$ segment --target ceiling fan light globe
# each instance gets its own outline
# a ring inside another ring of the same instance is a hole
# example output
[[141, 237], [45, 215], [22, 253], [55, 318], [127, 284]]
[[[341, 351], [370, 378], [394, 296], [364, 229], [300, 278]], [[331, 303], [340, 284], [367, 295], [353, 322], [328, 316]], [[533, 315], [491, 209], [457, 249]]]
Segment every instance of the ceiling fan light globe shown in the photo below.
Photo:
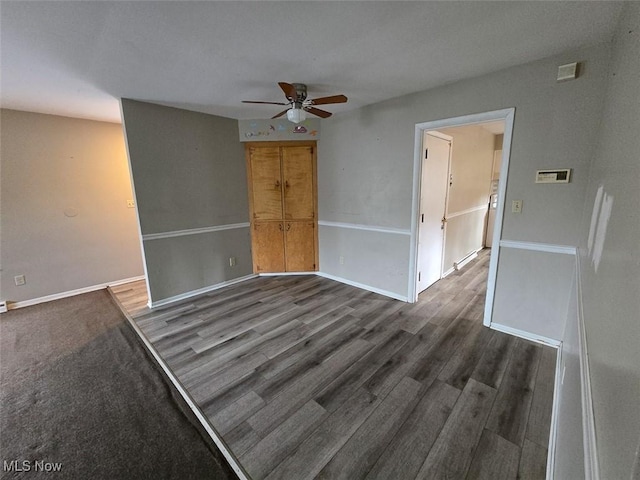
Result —
[[292, 122], [297, 124], [305, 120], [306, 120], [306, 113], [303, 109], [297, 108], [291, 108], [291, 109], [287, 111], [287, 119]]

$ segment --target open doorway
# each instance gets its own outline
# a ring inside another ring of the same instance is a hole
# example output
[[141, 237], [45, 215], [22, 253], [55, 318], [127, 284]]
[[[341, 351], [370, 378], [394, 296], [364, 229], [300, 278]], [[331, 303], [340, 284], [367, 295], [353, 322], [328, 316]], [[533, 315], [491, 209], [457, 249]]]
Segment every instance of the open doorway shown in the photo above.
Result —
[[[501, 236], [501, 231], [511, 135], [513, 127], [514, 109], [497, 111], [424, 123], [416, 125], [415, 146], [412, 233], [412, 260], [410, 274], [414, 280], [409, 284], [409, 298], [417, 302], [419, 293], [434, 283], [473, 260], [483, 248], [497, 245]], [[498, 248], [491, 251], [485, 307], [484, 324], [490, 323], [495, 285]], [[445, 143], [449, 147], [448, 156], [444, 147], [437, 148]]]

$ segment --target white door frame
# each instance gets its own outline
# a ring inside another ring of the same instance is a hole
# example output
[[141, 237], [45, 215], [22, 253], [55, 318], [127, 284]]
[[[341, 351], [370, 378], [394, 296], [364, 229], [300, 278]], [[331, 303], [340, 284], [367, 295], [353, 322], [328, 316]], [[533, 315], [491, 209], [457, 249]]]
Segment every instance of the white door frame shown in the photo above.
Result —
[[417, 301], [417, 266], [418, 244], [418, 225], [420, 194], [420, 181], [422, 173], [422, 139], [424, 131], [433, 130], [504, 120], [505, 124], [502, 159], [498, 189], [498, 201], [492, 242], [493, 246], [490, 259], [483, 325], [489, 326], [491, 322], [495, 292], [499, 251], [499, 242], [502, 235], [502, 226], [504, 214], [506, 186], [508, 179], [509, 160], [515, 113], [515, 108], [505, 109], [415, 124], [414, 156], [410, 250], [409, 267], [408, 298], [411, 303]]

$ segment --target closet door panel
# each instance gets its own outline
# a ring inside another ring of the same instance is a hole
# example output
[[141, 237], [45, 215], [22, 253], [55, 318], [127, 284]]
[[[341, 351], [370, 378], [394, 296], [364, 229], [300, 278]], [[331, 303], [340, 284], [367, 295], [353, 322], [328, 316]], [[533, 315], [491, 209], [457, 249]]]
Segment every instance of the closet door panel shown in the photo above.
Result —
[[283, 222], [255, 222], [252, 227], [253, 264], [255, 273], [272, 272], [280, 272], [285, 271], [284, 238], [284, 226]]
[[252, 147], [250, 153], [251, 190], [253, 215], [253, 220], [277, 220], [282, 218], [282, 183], [280, 163], [280, 149], [277, 147]]
[[285, 221], [285, 228], [286, 269], [289, 272], [317, 271], [316, 261], [315, 248], [316, 243], [315, 238], [315, 222]]
[[284, 219], [315, 219], [315, 205], [313, 151], [313, 147], [309, 146], [287, 146], [282, 149], [282, 169], [284, 185]]

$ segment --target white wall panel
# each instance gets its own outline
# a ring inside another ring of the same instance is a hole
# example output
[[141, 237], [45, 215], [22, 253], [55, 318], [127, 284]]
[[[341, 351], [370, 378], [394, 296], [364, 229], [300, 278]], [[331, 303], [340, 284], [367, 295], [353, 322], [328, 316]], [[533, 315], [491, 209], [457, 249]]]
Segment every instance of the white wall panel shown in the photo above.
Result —
[[536, 335], [560, 341], [563, 336], [573, 276], [575, 269], [575, 255], [500, 247], [499, 267], [496, 284], [492, 322]]

